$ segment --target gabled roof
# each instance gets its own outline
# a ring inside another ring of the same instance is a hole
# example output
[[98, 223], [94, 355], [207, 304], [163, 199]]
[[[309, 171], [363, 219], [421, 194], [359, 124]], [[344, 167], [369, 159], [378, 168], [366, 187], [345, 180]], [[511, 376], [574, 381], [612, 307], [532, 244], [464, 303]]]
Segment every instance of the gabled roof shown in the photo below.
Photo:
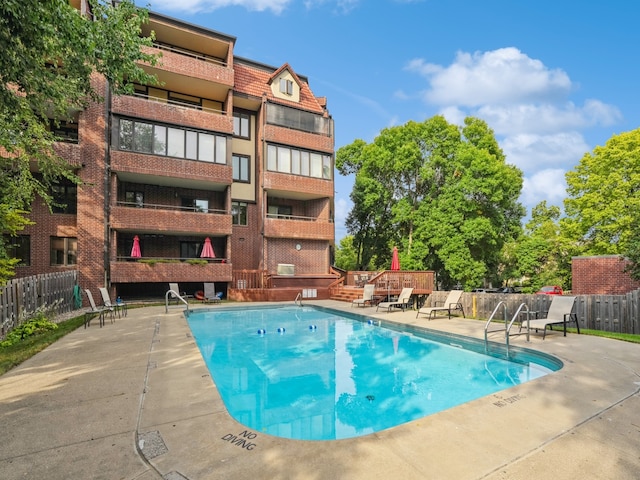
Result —
[[[297, 75], [287, 62], [278, 69], [236, 57], [234, 60], [234, 90], [239, 93], [262, 98], [263, 94], [270, 101], [321, 114], [325, 112], [326, 99], [315, 97], [307, 82], [302, 79], [303, 77]], [[300, 102], [295, 102], [275, 97], [271, 92], [271, 83], [286, 69], [294, 78], [300, 89]]]

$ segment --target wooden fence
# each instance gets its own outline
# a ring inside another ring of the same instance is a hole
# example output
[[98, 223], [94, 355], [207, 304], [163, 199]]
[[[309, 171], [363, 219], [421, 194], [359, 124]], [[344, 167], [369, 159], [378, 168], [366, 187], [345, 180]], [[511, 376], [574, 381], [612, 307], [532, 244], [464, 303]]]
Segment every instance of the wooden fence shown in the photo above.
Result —
[[[574, 310], [577, 315], [580, 328], [631, 334], [640, 334], [640, 289], [623, 295], [577, 295]], [[521, 304], [525, 303], [531, 311], [538, 312], [541, 318], [545, 316], [553, 297], [549, 295], [521, 294], [468, 293], [463, 293], [461, 300], [466, 316], [487, 320], [500, 300], [506, 303], [509, 320]], [[426, 305], [442, 304], [448, 295], [448, 291], [434, 291], [427, 299]], [[502, 319], [502, 308], [497, 316], [497, 318]]]
[[45, 274], [15, 279], [0, 287], [0, 341], [15, 327], [28, 320], [36, 310], [44, 308], [53, 308], [56, 315], [69, 312], [76, 308], [74, 297], [74, 288], [77, 283], [78, 271], [66, 271], [64, 272]]

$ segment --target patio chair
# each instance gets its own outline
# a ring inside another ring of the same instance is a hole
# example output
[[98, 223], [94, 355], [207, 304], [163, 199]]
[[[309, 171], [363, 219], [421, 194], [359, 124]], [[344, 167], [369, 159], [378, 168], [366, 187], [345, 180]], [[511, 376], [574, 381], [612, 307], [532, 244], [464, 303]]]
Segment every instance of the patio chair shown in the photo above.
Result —
[[202, 301], [210, 303], [221, 303], [221, 293], [216, 291], [214, 283], [204, 283], [204, 292]]
[[538, 329], [543, 329], [543, 341], [546, 335], [547, 325], [551, 331], [553, 325], [563, 324], [564, 330], [564, 336], [566, 336], [566, 323], [575, 322], [577, 327], [577, 333], [580, 333], [578, 321], [576, 313], [572, 313], [576, 297], [574, 296], [562, 296], [558, 295], [553, 297], [545, 319], [534, 319], [524, 320], [521, 322], [520, 329], [529, 327], [529, 330], [534, 329], [538, 332]]
[[397, 300], [393, 301], [381, 302], [377, 305], [376, 313], [380, 308], [387, 308], [387, 312], [390, 312], [393, 307], [400, 308], [404, 311], [410, 304], [411, 296], [413, 292], [413, 288], [403, 288]]
[[373, 298], [375, 291], [375, 284], [365, 284], [364, 287], [363, 294], [362, 298], [353, 300], [352, 302], [352, 306], [361, 306], [363, 307], [367, 305], [373, 305]]
[[120, 319], [122, 315], [127, 316], [127, 307], [126, 303], [119, 300], [115, 303], [112, 303], [108, 291], [105, 287], [99, 287], [100, 292], [102, 297], [104, 306], [108, 308], [112, 308]]
[[97, 307], [91, 292], [89, 289], [85, 289], [85, 294], [86, 294], [90, 304], [90, 310], [85, 312], [84, 324], [84, 328], [90, 326], [90, 322], [93, 317], [93, 314], [98, 314], [100, 327], [104, 326], [104, 318], [105, 314], [110, 313], [112, 322], [113, 324], [113, 308], [103, 306]]
[[186, 304], [188, 296], [185, 292], [180, 290], [178, 283], [169, 283], [169, 301], [175, 300], [177, 304], [181, 298]]
[[421, 313], [427, 315], [429, 320], [436, 317], [439, 312], [447, 312], [448, 317], [450, 320], [452, 311], [459, 310], [462, 312], [463, 318], [466, 318], [462, 304], [460, 302], [460, 298], [463, 292], [462, 290], [451, 290], [444, 302], [441, 306], [436, 305], [429, 307], [423, 307], [418, 310], [416, 317], [417, 319]]

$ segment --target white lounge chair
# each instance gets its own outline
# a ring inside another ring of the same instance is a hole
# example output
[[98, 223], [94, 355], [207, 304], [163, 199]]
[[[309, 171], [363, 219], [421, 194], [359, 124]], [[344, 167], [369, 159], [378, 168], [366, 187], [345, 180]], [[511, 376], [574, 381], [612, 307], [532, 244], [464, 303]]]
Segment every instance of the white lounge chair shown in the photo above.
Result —
[[204, 296], [202, 301], [204, 302], [217, 303], [221, 303], [221, 299], [217, 294], [214, 283], [204, 283]]
[[413, 292], [413, 288], [403, 288], [397, 300], [395, 301], [380, 302], [377, 306], [376, 312], [381, 308], [386, 308], [389, 313], [393, 307], [399, 307], [404, 311], [410, 304], [411, 296]]
[[187, 299], [189, 296], [184, 292], [179, 289], [178, 283], [169, 283], [169, 301], [175, 300], [178, 304], [181, 299], [185, 303], [187, 303]]
[[353, 300], [352, 302], [352, 306], [360, 306], [364, 307], [364, 306], [373, 304], [373, 298], [375, 291], [375, 284], [365, 284], [364, 287], [363, 294], [362, 298]]
[[553, 325], [563, 324], [564, 332], [564, 336], [566, 336], [566, 324], [572, 322], [576, 323], [578, 335], [580, 333], [577, 315], [572, 312], [576, 297], [574, 296], [567, 296], [555, 295], [552, 300], [545, 319], [535, 319], [523, 320], [520, 326], [520, 330], [528, 326], [529, 330], [534, 329], [543, 329], [543, 339], [545, 338], [547, 325], [551, 330]]
[[462, 290], [451, 290], [444, 302], [441, 306], [436, 305], [429, 307], [423, 307], [418, 310], [416, 317], [417, 319], [420, 314], [428, 315], [429, 320], [436, 317], [439, 312], [447, 312], [448, 318], [451, 318], [451, 312], [455, 310], [460, 310], [465, 318], [464, 310], [462, 305], [460, 302], [460, 298], [463, 292]]
[[113, 308], [102, 306], [98, 307], [95, 302], [91, 292], [89, 289], [85, 289], [85, 293], [89, 301], [91, 310], [86, 312], [85, 311], [84, 324], [84, 328], [90, 326], [90, 322], [92, 318], [93, 314], [98, 314], [100, 327], [104, 326], [104, 317], [108, 312], [111, 316], [111, 320], [113, 324]]
[[104, 306], [108, 308], [112, 308], [116, 314], [117, 312], [119, 319], [122, 315], [127, 316], [127, 306], [125, 302], [119, 301], [121, 302], [112, 303], [108, 291], [105, 287], [99, 287], [100, 292], [102, 297]]

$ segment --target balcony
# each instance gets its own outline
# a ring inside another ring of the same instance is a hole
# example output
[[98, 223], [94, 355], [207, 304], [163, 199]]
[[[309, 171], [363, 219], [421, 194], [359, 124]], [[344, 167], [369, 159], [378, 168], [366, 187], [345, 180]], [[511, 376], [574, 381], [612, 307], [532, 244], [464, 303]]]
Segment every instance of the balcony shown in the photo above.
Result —
[[212, 262], [205, 264], [193, 264], [186, 261], [168, 262], [162, 259], [144, 259], [136, 261], [116, 261], [110, 263], [111, 275], [111, 281], [115, 283], [143, 283], [166, 282], [230, 282], [232, 278], [232, 264], [220, 262], [216, 263]]
[[166, 205], [155, 205], [145, 203], [142, 208], [137, 208], [133, 205], [121, 202], [112, 208], [111, 225], [114, 230], [141, 233], [170, 233], [174, 235], [209, 235], [226, 236], [232, 234], [232, 216], [225, 211], [194, 212]]
[[269, 191], [269, 196], [279, 196], [304, 199], [333, 198], [334, 194], [334, 185], [332, 180], [323, 179], [269, 171], [264, 172], [264, 189]]
[[233, 134], [233, 119], [221, 110], [188, 104], [188, 103], [154, 97], [150, 95], [140, 94], [133, 95], [122, 95], [112, 98], [112, 113], [132, 117], [142, 117], [149, 120], [155, 120], [187, 127], [191, 127], [228, 134]]
[[228, 165], [208, 162], [117, 150], [112, 150], [111, 157], [111, 169], [118, 174], [118, 178], [124, 181], [160, 185], [179, 185], [186, 188], [197, 188], [205, 190], [221, 190], [232, 184], [232, 167]]
[[265, 220], [264, 233], [265, 237], [272, 238], [288, 238], [332, 241], [334, 238], [334, 224], [328, 221], [315, 218], [298, 216], [288, 216], [287, 218], [279, 216], [269, 216]]
[[156, 44], [152, 47], [144, 47], [145, 53], [156, 54], [161, 53], [162, 57], [154, 67], [147, 64], [141, 65], [146, 72], [156, 76], [163, 85], [171, 85], [172, 89], [183, 91], [183, 93], [222, 101], [226, 101], [227, 93], [234, 87], [234, 73], [233, 68], [225, 64], [223, 60], [217, 59], [171, 46]]

